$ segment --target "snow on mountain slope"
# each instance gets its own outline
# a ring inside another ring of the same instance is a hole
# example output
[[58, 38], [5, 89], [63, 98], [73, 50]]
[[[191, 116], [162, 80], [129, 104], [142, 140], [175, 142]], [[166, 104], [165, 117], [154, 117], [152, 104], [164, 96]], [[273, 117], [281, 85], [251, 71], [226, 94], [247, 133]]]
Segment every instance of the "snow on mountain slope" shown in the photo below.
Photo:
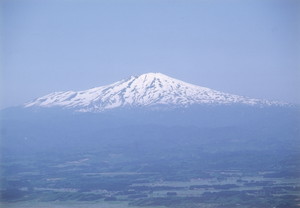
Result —
[[183, 107], [195, 104], [232, 104], [263, 105], [279, 104], [274, 102], [252, 99], [240, 96], [230, 94], [191, 84], [172, 78], [160, 73], [148, 73], [138, 76], [133, 76], [128, 79], [124, 80], [108, 85], [94, 88], [87, 90], [75, 92], [76, 91], [56, 92], [43, 96], [25, 104], [25, 107], [31, 107], [35, 106], [40, 107], [61, 107], [83, 112], [97, 112], [120, 107], [146, 107], [158, 105], [169, 105]]

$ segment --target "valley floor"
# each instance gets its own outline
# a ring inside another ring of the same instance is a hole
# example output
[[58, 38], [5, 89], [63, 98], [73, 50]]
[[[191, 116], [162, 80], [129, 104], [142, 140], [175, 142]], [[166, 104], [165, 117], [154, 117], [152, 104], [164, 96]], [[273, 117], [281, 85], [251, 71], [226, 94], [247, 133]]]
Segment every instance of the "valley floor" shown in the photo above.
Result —
[[[291, 158], [283, 163], [278, 163], [268, 170], [263, 170], [257, 165], [252, 167], [248, 166], [226, 169], [221, 164], [230, 158], [218, 155], [211, 156], [213, 160], [209, 161], [209, 156], [204, 160], [200, 158], [161, 158], [156, 160], [144, 158], [134, 159], [121, 154], [114, 154], [102, 155], [98, 153], [89, 153], [81, 155], [76, 154], [60, 155], [49, 157], [44, 155], [19, 158], [7, 157], [2, 165], [1, 170], [3, 176], [1, 180], [2, 187], [1, 194], [1, 207], [10, 208], [63, 208], [67, 207], [78, 208], [88, 207], [93, 208], [127, 208], [145, 207], [152, 208], [167, 207], [190, 208], [194, 207], [205, 208], [237, 207], [241, 208], [276, 207], [286, 208], [299, 207], [300, 201], [300, 177], [295, 158]], [[265, 160], [262, 155], [258, 155], [256, 159]], [[220, 164], [209, 164], [219, 159]], [[232, 162], [236, 155], [230, 155]], [[239, 158], [240, 162], [244, 162], [245, 158]]]

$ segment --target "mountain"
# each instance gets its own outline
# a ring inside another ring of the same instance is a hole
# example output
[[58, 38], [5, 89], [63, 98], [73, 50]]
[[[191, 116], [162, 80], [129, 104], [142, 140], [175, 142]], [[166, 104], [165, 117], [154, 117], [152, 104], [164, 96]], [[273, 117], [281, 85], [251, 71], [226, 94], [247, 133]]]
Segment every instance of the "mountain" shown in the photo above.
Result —
[[[211, 147], [218, 146], [221, 139], [225, 144], [228, 140], [239, 140], [243, 142], [263, 141], [268, 140], [268, 142], [282, 141], [290, 138], [292, 144], [299, 134], [299, 109], [295, 106], [233, 95], [186, 83], [159, 73], [148, 73], [137, 77], [133, 77], [109, 85], [78, 92], [58, 92], [47, 95], [21, 106], [9, 108], [0, 111], [0, 131], [2, 138], [2, 148], [12, 152], [51, 151], [55, 149], [74, 151], [70, 147], [95, 151], [105, 144], [116, 149], [121, 143], [125, 148], [127, 144], [134, 144], [143, 141], [150, 143], [162, 140], [168, 140], [168, 144], [178, 140], [178, 145], [195, 140], [200, 143], [206, 140]], [[78, 111], [87, 113], [77, 113]]]
[[[47, 95], [21, 106], [0, 110], [0, 171], [0, 202], [12, 202], [30, 204], [37, 202], [70, 202], [75, 199], [74, 204], [88, 202], [87, 206], [93, 205], [103, 207], [108, 199], [114, 198], [115, 203], [124, 202], [126, 207], [191, 207], [205, 206], [207, 201], [207, 207], [237, 207], [238, 202], [242, 207], [297, 207], [284, 202], [294, 200], [297, 204], [296, 197], [299, 191], [299, 182], [300, 128], [300, 112], [297, 106], [288, 105], [233, 95], [186, 83], [158, 73], [150, 73], [117, 82], [110, 85], [77, 92], [58, 92]], [[244, 206], [244, 202], [251, 202], [251, 206]], [[185, 201], [194, 203], [185, 205]], [[5, 203], [6, 207], [13, 204]], [[176, 187], [171, 184], [181, 184]], [[86, 113], [79, 113], [75, 111], [82, 111]]]
[[281, 103], [249, 98], [241, 96], [234, 95], [191, 84], [175, 79], [160, 73], [149, 73], [138, 76], [132, 76], [128, 79], [122, 80], [109, 85], [94, 88], [82, 91], [74, 92], [76, 91], [56, 92], [43, 96], [25, 104], [25, 108], [32, 107], [60, 107], [82, 112], [101, 112], [109, 109], [113, 109], [123, 107], [145, 107], [162, 106], [185, 107], [197, 104], [234, 104], [257, 105], [278, 105]]

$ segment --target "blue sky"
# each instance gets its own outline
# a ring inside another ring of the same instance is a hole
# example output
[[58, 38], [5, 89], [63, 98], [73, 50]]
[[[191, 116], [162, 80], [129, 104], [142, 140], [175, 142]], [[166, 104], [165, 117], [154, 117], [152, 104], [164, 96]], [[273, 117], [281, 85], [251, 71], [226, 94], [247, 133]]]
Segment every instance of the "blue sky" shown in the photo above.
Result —
[[251, 97], [299, 103], [300, 81], [300, 1], [292, 0], [180, 0], [79, 0], [2, 0], [1, 49], [1, 108], [20, 104], [53, 91], [82, 90], [111, 83], [130, 76], [151, 72], [159, 72], [184, 81], [222, 91]]

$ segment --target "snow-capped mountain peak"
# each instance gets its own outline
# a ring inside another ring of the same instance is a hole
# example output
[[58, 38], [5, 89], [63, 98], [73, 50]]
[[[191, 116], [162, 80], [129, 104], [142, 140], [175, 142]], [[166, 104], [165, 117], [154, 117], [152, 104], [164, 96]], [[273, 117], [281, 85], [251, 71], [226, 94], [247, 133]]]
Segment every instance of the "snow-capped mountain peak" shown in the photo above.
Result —
[[241, 96], [229, 94], [203, 87], [187, 83], [170, 77], [160, 73], [148, 73], [137, 76], [131, 76], [130, 78], [116, 82], [112, 84], [77, 92], [73, 91], [60, 92], [56, 92], [43, 96], [25, 104], [25, 107], [31, 107], [35, 106], [40, 107], [62, 107], [84, 112], [97, 112], [122, 107], [147, 107], [161, 105], [180, 107], [188, 106], [196, 104], [232, 104], [236, 103], [241, 104], [254, 105], [258, 104], [269, 105], [275, 104], [274, 102], [264, 101], [256, 99], [252, 99]]

